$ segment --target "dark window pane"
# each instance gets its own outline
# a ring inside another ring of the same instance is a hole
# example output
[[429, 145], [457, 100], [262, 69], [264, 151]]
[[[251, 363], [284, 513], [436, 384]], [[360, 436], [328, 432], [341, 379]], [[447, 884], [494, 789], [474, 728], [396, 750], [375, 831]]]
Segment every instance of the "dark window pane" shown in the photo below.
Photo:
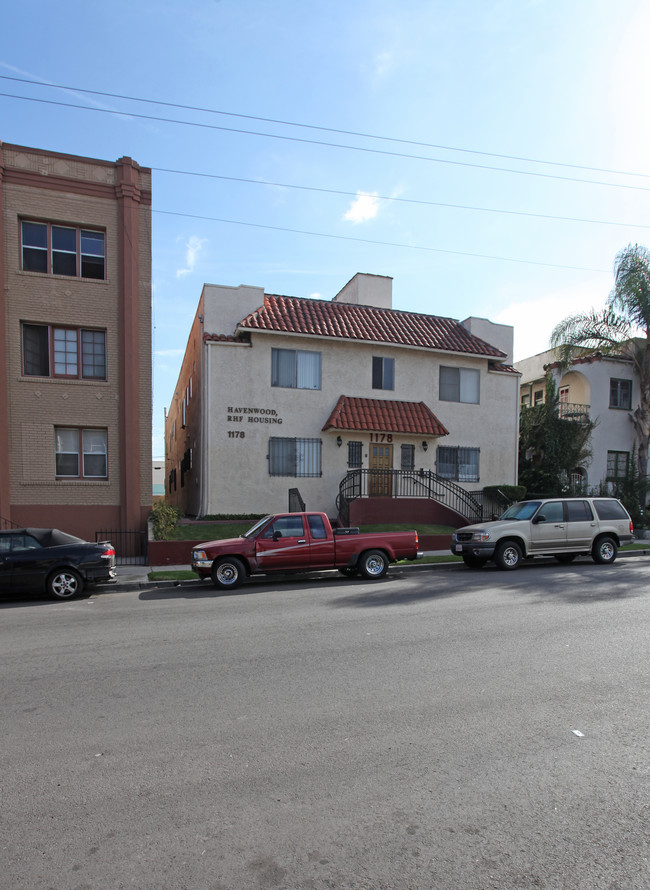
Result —
[[52, 249], [58, 251], [63, 251], [76, 253], [77, 242], [76, 241], [76, 230], [71, 228], [65, 228], [56, 226], [52, 226]]
[[107, 474], [106, 459], [106, 454], [84, 454], [84, 477], [100, 477], [105, 478]]
[[103, 280], [105, 277], [105, 265], [103, 257], [86, 256], [82, 254], [81, 263], [81, 277]]
[[27, 222], [22, 222], [22, 238], [23, 246], [35, 247], [47, 250], [47, 228], [46, 224]]
[[49, 376], [49, 334], [48, 327], [44, 325], [25, 325], [23, 327], [23, 363], [25, 375], [44, 376]]
[[23, 270], [27, 271], [42, 272], [47, 273], [47, 251], [33, 248], [25, 247], [23, 250]]
[[78, 454], [62, 453], [56, 453], [56, 476], [79, 476], [79, 461]]
[[104, 332], [98, 331], [82, 331], [82, 376], [85, 378], [106, 379], [106, 336]]
[[372, 362], [372, 389], [382, 389], [383, 373], [383, 362], [381, 357], [373, 357]]
[[53, 274], [72, 276], [76, 276], [77, 272], [77, 262], [76, 253], [65, 253], [53, 251], [52, 258], [52, 270]]

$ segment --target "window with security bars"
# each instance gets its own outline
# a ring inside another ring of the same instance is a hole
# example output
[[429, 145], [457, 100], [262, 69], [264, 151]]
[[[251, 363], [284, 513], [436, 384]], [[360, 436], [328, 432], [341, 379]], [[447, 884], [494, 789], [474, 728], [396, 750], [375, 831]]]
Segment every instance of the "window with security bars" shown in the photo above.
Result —
[[480, 448], [438, 446], [436, 462], [436, 472], [441, 477], [461, 482], [479, 482], [479, 466]]
[[317, 390], [321, 390], [321, 353], [316, 351], [281, 349], [272, 348], [271, 386], [276, 387], [295, 388]]
[[412, 444], [401, 444], [401, 469], [406, 470], [410, 470], [414, 469], [415, 463], [415, 446]]
[[322, 441], [318, 439], [273, 437], [269, 439], [269, 474], [273, 476], [318, 477], [322, 475], [321, 457]]
[[22, 270], [57, 275], [105, 280], [105, 232], [73, 226], [64, 226], [41, 222], [23, 220], [21, 226]]
[[22, 327], [23, 371], [24, 376], [67, 377], [101, 380], [106, 380], [106, 331], [100, 331], [24, 323]]
[[359, 441], [350, 441], [348, 444], [348, 457], [347, 466], [350, 468], [362, 468], [362, 443]]

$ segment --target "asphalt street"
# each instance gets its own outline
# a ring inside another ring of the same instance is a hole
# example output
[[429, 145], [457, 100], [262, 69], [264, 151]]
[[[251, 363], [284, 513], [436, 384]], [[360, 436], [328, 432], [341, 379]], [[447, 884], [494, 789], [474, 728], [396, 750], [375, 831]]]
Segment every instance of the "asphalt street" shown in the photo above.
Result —
[[210, 584], [97, 592], [89, 599], [66, 602], [4, 598], [0, 603], [0, 664], [2, 671], [2, 856], [0, 886], [5, 890], [118, 890], [135, 887], [144, 890], [480, 890], [484, 888], [570, 888], [574, 890], [647, 890], [650, 886], [650, 561], [641, 557], [602, 568], [585, 559], [566, 566], [550, 562], [506, 573], [490, 568], [475, 572], [461, 567], [393, 569], [386, 579], [372, 583], [329, 575], [310, 580], [258, 581], [228, 594], [216, 593]]

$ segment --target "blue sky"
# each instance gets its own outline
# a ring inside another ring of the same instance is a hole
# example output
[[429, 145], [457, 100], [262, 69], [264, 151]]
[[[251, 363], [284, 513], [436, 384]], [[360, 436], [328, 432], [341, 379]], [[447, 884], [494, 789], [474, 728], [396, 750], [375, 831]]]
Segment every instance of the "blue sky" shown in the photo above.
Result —
[[99, 4], [37, 1], [5, 8], [0, 53], [0, 140], [110, 160], [126, 155], [153, 169], [154, 457], [163, 456], [163, 408], [169, 405], [203, 283], [262, 286], [269, 293], [331, 299], [357, 271], [392, 276], [394, 308], [464, 319], [471, 314], [515, 326], [515, 360], [545, 350], [552, 325], [571, 312], [603, 304], [611, 288], [614, 255], [630, 242], [650, 245], [649, 58], [650, 6], [640, 0], [340, 0], [321, 3], [302, 0], [209, 0]]

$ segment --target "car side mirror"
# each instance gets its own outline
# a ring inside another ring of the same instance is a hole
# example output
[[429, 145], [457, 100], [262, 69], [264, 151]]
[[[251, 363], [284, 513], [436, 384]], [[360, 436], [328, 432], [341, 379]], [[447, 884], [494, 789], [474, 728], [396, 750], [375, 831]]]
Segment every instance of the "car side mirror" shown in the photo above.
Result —
[[534, 525], [535, 524], [546, 521], [546, 516], [543, 514], [539, 514], [541, 515], [537, 515], [533, 520]]
[[273, 532], [273, 541], [277, 542], [278, 539], [282, 537], [282, 532], [278, 530], [277, 530]]

